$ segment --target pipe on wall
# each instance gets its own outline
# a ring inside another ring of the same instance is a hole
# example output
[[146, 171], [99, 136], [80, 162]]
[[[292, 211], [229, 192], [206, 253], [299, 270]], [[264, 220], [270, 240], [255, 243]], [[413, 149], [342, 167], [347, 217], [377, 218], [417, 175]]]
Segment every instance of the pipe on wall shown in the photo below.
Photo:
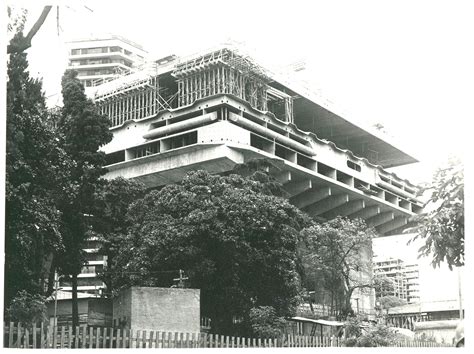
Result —
[[282, 135], [267, 128], [251, 121], [234, 113], [229, 112], [229, 120], [233, 121], [236, 124], [263, 135], [269, 137], [294, 149], [310, 156], [315, 156], [316, 154], [313, 149]]
[[212, 112], [195, 118], [191, 118], [183, 121], [171, 124], [161, 127], [153, 129], [144, 134], [143, 137], [145, 139], [151, 139], [170, 134], [174, 133], [181, 130], [191, 129], [197, 126], [209, 123], [217, 119], [217, 112]]

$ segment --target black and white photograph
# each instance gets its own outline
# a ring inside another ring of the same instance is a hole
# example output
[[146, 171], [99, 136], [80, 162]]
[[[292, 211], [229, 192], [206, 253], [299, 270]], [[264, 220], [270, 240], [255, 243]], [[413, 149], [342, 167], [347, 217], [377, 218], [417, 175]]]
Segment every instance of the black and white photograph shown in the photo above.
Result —
[[465, 219], [464, 172], [468, 159], [469, 123], [474, 116], [472, 73], [474, 21], [469, 1], [318, 1], [288, 0], [194, 1], [8, 1], [2, 7], [3, 64], [1, 143], [1, 197], [3, 349], [196, 349], [233, 348], [237, 350], [271, 349], [344, 350], [351, 347], [390, 347], [394, 350], [464, 347], [465, 307], [469, 307], [469, 273], [465, 266]]

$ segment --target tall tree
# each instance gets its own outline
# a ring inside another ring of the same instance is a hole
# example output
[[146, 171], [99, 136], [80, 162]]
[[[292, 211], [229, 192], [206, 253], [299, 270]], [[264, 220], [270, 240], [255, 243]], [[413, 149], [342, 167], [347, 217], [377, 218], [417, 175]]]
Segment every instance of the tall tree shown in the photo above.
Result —
[[[5, 234], [5, 309], [19, 291], [24, 290], [31, 294], [48, 295], [52, 290], [52, 283], [47, 280], [52, 278], [54, 255], [62, 250], [63, 246], [60, 230], [61, 224], [61, 216], [56, 205], [59, 196], [69, 190], [69, 172], [74, 164], [61, 147], [61, 143], [54, 132], [47, 126], [48, 114], [45, 104], [41, 81], [29, 77], [27, 55], [23, 52], [10, 54], [8, 63], [6, 145]], [[15, 27], [20, 29], [12, 38], [11, 43], [15, 44], [23, 38], [21, 21]]]
[[414, 232], [417, 234], [411, 241], [421, 238], [425, 240], [424, 244], [419, 250], [420, 256], [432, 256], [432, 264], [434, 267], [439, 266], [441, 262], [446, 262], [451, 270], [453, 266], [464, 266], [464, 173], [463, 166], [460, 160], [453, 158], [448, 161], [448, 166], [438, 169], [435, 173], [432, 183], [424, 187], [420, 193], [430, 193], [430, 196], [424, 207], [424, 212], [414, 218], [416, 225], [415, 227], [407, 230], [406, 232]]
[[105, 154], [98, 149], [112, 139], [112, 133], [108, 130], [109, 122], [106, 116], [99, 115], [92, 101], [87, 98], [84, 92], [84, 88], [77, 78], [77, 72], [67, 70], [62, 79], [62, 87], [63, 103], [62, 116], [58, 125], [58, 129], [64, 136], [64, 147], [69, 156], [76, 162], [71, 171], [71, 183], [76, 186], [75, 192], [61, 199], [60, 208], [62, 212], [62, 221], [63, 225], [62, 232], [65, 249], [60, 258], [59, 267], [63, 274], [71, 277], [72, 289], [72, 307], [73, 328], [78, 325], [77, 288], [77, 276], [80, 272], [84, 262], [82, 251], [84, 243], [91, 228], [90, 216], [93, 215], [95, 192], [100, 178], [106, 171], [103, 166], [105, 165]]
[[315, 270], [322, 282], [318, 285], [330, 290], [335, 299], [341, 298], [342, 302], [339, 306], [340, 314], [343, 318], [354, 313], [351, 303], [351, 297], [356, 289], [373, 289], [372, 274], [372, 251], [371, 240], [375, 236], [375, 232], [372, 228], [368, 228], [363, 220], [359, 219], [352, 220], [345, 218], [338, 217], [322, 224], [316, 224], [302, 231], [305, 243], [302, 253], [303, 262], [308, 275], [313, 276], [310, 270]]
[[[117, 287], [134, 285], [149, 286], [171, 286], [181, 268], [188, 277], [187, 286], [201, 289], [201, 312], [211, 318], [213, 331], [224, 334], [234, 332], [233, 317], [242, 318], [248, 324], [250, 309], [261, 306], [273, 306], [276, 316], [293, 315], [299, 299], [300, 285], [297, 264], [297, 249], [299, 230], [308, 225], [309, 219], [286, 200], [263, 192], [265, 182], [236, 175], [214, 176], [204, 171], [199, 171], [188, 174], [181, 183], [166, 186], [160, 191], [154, 190], [131, 206], [127, 215], [130, 225], [128, 232], [117, 244], [117, 255], [109, 270]], [[265, 178], [259, 173], [260, 180]]]

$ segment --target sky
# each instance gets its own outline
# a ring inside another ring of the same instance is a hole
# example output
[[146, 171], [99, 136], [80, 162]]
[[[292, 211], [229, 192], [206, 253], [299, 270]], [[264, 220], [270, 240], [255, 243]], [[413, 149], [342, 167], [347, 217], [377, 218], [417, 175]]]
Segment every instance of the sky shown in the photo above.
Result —
[[[83, 1], [59, 2], [59, 23], [56, 8], [50, 13], [44, 25], [33, 40], [32, 48], [28, 49], [31, 74], [43, 78], [46, 94], [53, 103], [60, 90], [59, 82], [67, 61], [65, 41], [91, 34], [110, 33], [121, 35], [142, 45], [154, 59], [172, 54], [186, 55], [211, 47], [230, 39], [242, 43], [261, 65], [277, 70], [302, 60], [307, 68], [297, 75], [346, 112], [345, 118], [368, 125], [381, 122], [389, 134], [398, 140], [402, 149], [416, 157], [420, 163], [393, 169], [396, 174], [415, 183], [430, 181], [434, 170], [445, 162], [449, 155], [463, 156], [468, 146], [469, 123], [474, 117], [474, 106], [472, 102], [474, 79], [473, 70], [474, 56], [472, 51], [474, 28], [470, 1], [366, 1], [301, 1], [267, 1], [241, 0], [233, 2], [203, 0], [197, 1]], [[42, 11], [42, 2], [14, 1], [30, 10], [27, 31]], [[430, 279], [442, 274], [453, 281], [453, 273], [432, 273]], [[395, 243], [385, 243], [385, 249], [396, 250]]]
[[[417, 264], [419, 268], [419, 293], [421, 301], [425, 302], [449, 300], [458, 300], [459, 296], [459, 285], [463, 294], [463, 299], [467, 298], [465, 289], [469, 284], [464, 282], [465, 268], [454, 268], [450, 270], [447, 265], [442, 263], [439, 268], [433, 268], [430, 263], [431, 257], [424, 257], [418, 258], [417, 250], [423, 245], [423, 240], [417, 239], [408, 245], [408, 243], [414, 236], [414, 234], [406, 234], [393, 236], [375, 238], [373, 241], [373, 250], [376, 260], [379, 256], [381, 260], [390, 258], [403, 260], [407, 264]], [[459, 284], [458, 271], [461, 273], [461, 284]]]
[[[419, 159], [421, 163], [395, 169], [395, 173], [416, 183], [429, 181], [434, 170], [452, 154], [460, 156], [466, 147], [468, 122], [474, 115], [474, 108], [470, 103], [474, 84], [472, 68], [473, 56], [471, 51], [474, 28], [468, 1], [300, 1], [256, 1], [242, 0], [229, 7], [218, 1], [135, 1], [131, 2], [83, 1], [59, 2], [59, 34], [56, 8], [52, 10], [29, 50], [31, 74], [43, 77], [46, 94], [57, 101], [60, 78], [66, 64], [66, 52], [65, 41], [95, 33], [112, 33], [124, 36], [140, 44], [155, 58], [171, 54], [184, 55], [203, 50], [230, 39], [241, 43], [261, 64], [278, 70], [298, 61], [304, 61], [307, 69], [297, 74], [346, 113], [345, 118], [368, 125], [383, 123], [386, 131], [395, 138], [406, 151]], [[30, 9], [30, 20], [25, 27], [29, 29], [41, 11], [42, 3], [14, 1]]]

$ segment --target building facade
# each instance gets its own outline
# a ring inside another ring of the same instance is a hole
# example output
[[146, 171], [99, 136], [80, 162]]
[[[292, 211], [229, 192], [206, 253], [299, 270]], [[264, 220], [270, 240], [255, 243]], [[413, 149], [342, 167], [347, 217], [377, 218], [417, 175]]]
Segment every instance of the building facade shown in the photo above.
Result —
[[99, 85], [136, 70], [146, 59], [147, 53], [142, 46], [122, 37], [115, 35], [107, 35], [95, 38], [79, 39], [68, 42], [68, 65], [67, 69], [73, 69], [77, 71], [79, 80], [84, 84], [87, 93], [93, 92], [93, 88]]
[[[123, 177], [136, 179], [153, 188], [180, 181], [190, 170], [205, 169], [212, 173], [227, 173], [237, 165], [256, 159], [265, 159], [272, 162], [268, 172], [281, 182], [288, 194], [290, 202], [319, 221], [329, 220], [339, 215], [354, 218], [362, 218], [382, 236], [397, 233], [409, 225], [409, 218], [421, 211], [422, 205], [416, 198], [416, 186], [392, 173], [387, 168], [413, 163], [415, 159], [379, 132], [362, 126], [343, 117], [331, 103], [322, 99], [297, 82], [290, 82], [258, 65], [247, 55], [235, 48], [221, 47], [183, 58], [171, 56], [152, 62], [141, 70], [98, 85], [91, 95], [102, 113], [109, 117], [114, 139], [101, 149], [107, 154], [107, 178]], [[376, 297], [372, 294], [355, 294], [354, 302], [360, 311], [373, 312]]]
[[[96, 296], [103, 296], [106, 286], [99, 277], [99, 273], [104, 269], [107, 261], [107, 257], [100, 253], [101, 242], [95, 237], [90, 237], [85, 243], [84, 251], [86, 264], [82, 267], [81, 272], [78, 276], [78, 292], [95, 295]], [[63, 291], [70, 292], [72, 291], [72, 286], [71, 282], [60, 278], [59, 281], [59, 286]]]
[[377, 259], [374, 263], [374, 274], [386, 276], [388, 278], [393, 281], [394, 286], [393, 291], [387, 291], [382, 289], [382, 294], [376, 294], [380, 297], [387, 296], [395, 296], [410, 303], [415, 303], [419, 302], [419, 269], [417, 264], [406, 264], [402, 259], [396, 259], [391, 258], [387, 259]]

